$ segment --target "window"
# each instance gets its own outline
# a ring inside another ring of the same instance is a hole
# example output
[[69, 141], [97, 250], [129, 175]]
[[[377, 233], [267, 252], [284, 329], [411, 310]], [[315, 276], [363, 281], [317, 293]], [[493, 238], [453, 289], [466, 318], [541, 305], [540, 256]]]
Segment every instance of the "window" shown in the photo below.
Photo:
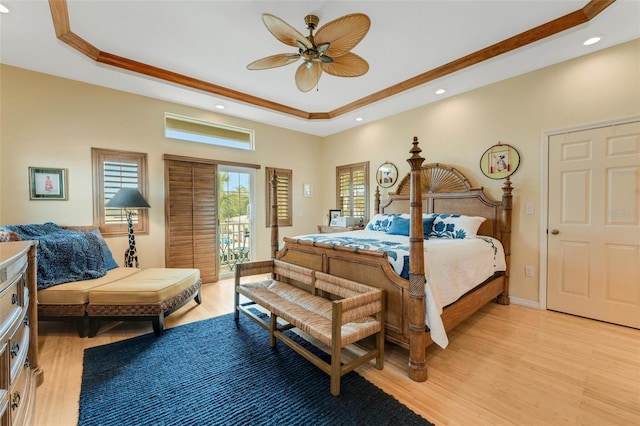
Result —
[[[147, 178], [147, 154], [131, 152], [92, 148], [92, 156], [94, 191], [94, 226], [98, 226], [103, 235], [127, 235], [127, 219], [124, 209], [105, 208], [105, 204], [110, 200], [121, 187], [136, 187], [148, 201]], [[139, 234], [148, 234], [148, 209], [140, 209], [133, 216], [134, 233]]]
[[209, 144], [247, 150], [254, 150], [254, 132], [251, 130], [199, 120], [168, 113], [165, 113], [165, 136], [169, 138]]
[[271, 187], [270, 183], [273, 172], [275, 170], [278, 182], [277, 189], [278, 226], [292, 226], [292, 170], [276, 168], [265, 167], [266, 179], [266, 226], [271, 226]]
[[369, 161], [360, 163], [341, 166], [336, 167], [336, 206], [342, 211], [342, 216], [351, 216], [357, 218], [361, 218], [365, 224], [368, 220], [369, 206]]

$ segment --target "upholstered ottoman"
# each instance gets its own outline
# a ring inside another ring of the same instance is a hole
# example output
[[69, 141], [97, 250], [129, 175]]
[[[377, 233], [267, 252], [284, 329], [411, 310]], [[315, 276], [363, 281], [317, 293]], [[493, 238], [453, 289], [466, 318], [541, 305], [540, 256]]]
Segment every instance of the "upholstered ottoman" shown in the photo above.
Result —
[[89, 301], [89, 294], [93, 289], [118, 280], [140, 273], [140, 269], [119, 267], [108, 271], [105, 276], [98, 278], [72, 282], [57, 285], [37, 291], [38, 309], [38, 316], [39, 320], [58, 320], [71, 319], [75, 321], [78, 333], [80, 337], [86, 337], [88, 332], [88, 318], [86, 315], [86, 308]]
[[200, 273], [199, 269], [171, 268], [151, 268], [139, 272], [135, 274], [94, 288], [89, 293], [89, 302], [86, 309], [89, 320], [89, 337], [95, 336], [98, 330], [102, 319], [121, 320], [152, 320], [154, 333], [158, 336], [163, 335], [164, 323], [164, 317], [178, 309], [192, 299], [201, 304], [200, 286], [201, 287]]

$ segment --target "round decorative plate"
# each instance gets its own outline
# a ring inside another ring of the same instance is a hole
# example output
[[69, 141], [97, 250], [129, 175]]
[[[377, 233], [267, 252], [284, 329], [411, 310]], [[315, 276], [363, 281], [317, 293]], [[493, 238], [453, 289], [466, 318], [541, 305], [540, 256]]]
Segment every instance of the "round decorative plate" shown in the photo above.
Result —
[[519, 153], [514, 147], [507, 144], [498, 143], [485, 151], [480, 160], [480, 167], [483, 174], [492, 179], [503, 179], [513, 174], [517, 169], [520, 163], [520, 157]]
[[388, 188], [392, 186], [396, 183], [398, 176], [398, 172], [397, 168], [392, 162], [386, 162], [378, 167], [376, 175], [377, 184], [383, 188]]

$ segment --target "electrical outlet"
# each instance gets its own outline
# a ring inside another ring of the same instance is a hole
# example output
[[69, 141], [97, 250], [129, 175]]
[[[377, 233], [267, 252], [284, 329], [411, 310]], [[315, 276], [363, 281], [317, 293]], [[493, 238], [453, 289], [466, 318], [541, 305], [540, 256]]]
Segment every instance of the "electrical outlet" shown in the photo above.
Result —
[[529, 215], [533, 215], [534, 213], [534, 204], [532, 203], [526, 203], [525, 206], [525, 213]]
[[534, 275], [534, 270], [533, 266], [525, 266], [525, 276], [528, 277], [533, 277]]

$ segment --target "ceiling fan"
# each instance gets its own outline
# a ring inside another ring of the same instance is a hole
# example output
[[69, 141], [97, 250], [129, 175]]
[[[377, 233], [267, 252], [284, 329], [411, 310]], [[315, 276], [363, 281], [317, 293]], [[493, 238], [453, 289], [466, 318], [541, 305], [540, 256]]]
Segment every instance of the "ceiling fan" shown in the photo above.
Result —
[[276, 16], [265, 13], [262, 17], [264, 23], [267, 28], [277, 39], [285, 44], [298, 48], [298, 53], [285, 53], [269, 56], [255, 61], [246, 66], [250, 70], [261, 70], [283, 66], [297, 61], [302, 58], [304, 62], [298, 67], [295, 76], [295, 81], [299, 91], [308, 92], [316, 86], [321, 76], [323, 71], [338, 77], [356, 77], [365, 74], [369, 68], [367, 61], [350, 51], [363, 39], [370, 27], [370, 20], [368, 16], [361, 13], [349, 14], [330, 22], [318, 29], [314, 36], [319, 20], [316, 15], [307, 15], [304, 19], [310, 34], [306, 37], [294, 28]]

